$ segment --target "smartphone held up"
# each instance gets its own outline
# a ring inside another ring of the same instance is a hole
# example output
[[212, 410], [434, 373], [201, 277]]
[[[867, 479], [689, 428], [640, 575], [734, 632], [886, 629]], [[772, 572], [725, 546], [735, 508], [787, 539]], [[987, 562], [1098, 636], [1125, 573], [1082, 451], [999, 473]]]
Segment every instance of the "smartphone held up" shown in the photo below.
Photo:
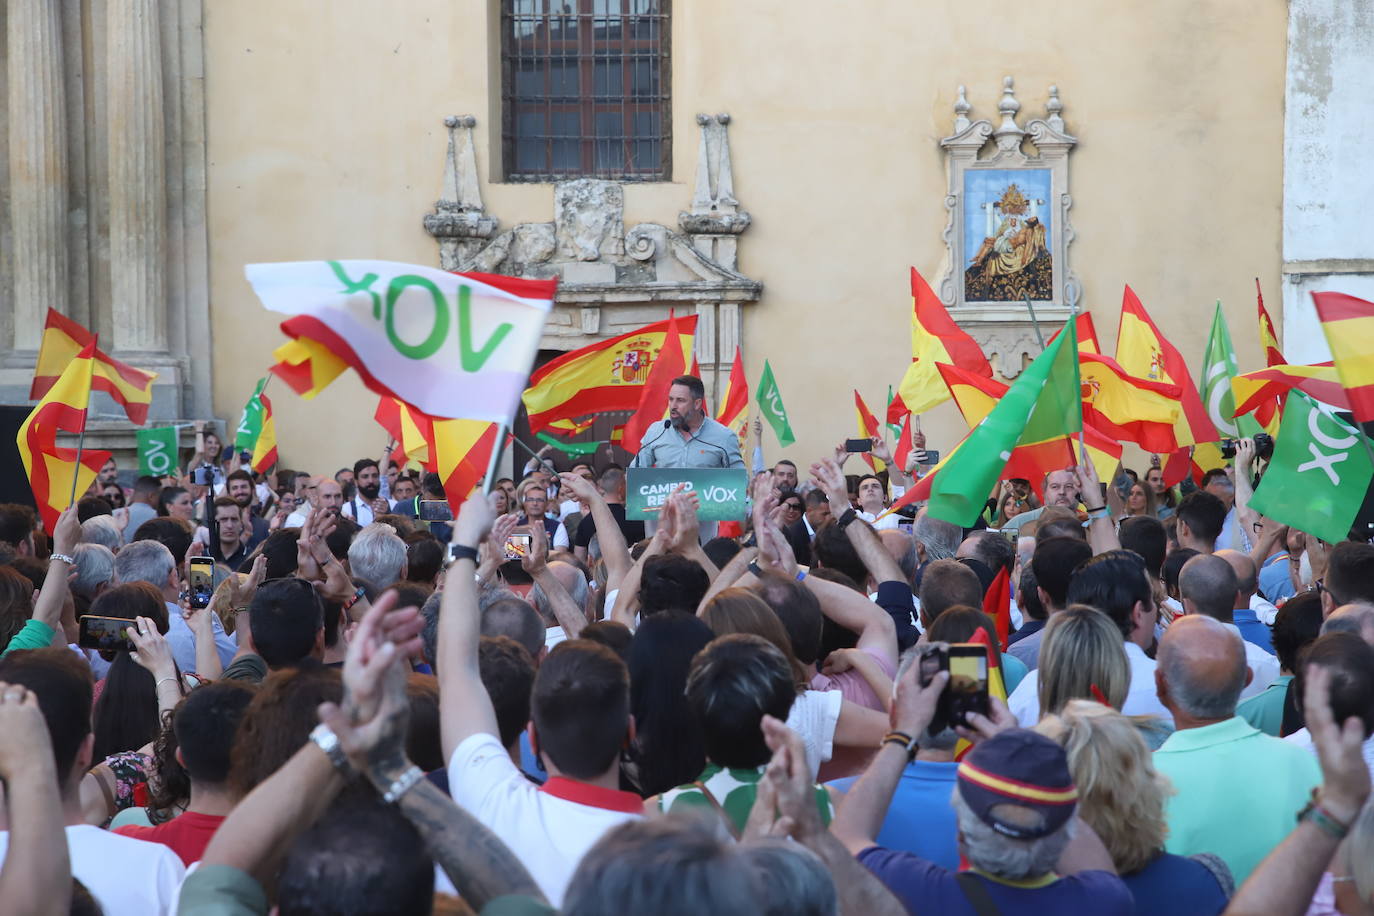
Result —
[[968, 718], [973, 712], [986, 716], [990, 715], [988, 681], [988, 659], [986, 646], [975, 643], [954, 643], [929, 645], [920, 657], [920, 683], [926, 687], [941, 670], [949, 672], [949, 680], [937, 703], [936, 709], [928, 731], [933, 735], [953, 726], [969, 726]]

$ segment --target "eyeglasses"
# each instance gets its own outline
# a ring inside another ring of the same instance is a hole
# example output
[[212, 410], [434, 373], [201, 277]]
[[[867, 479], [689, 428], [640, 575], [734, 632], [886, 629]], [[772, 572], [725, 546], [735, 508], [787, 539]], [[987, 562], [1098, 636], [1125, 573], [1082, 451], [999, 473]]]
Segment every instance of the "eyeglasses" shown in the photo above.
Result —
[[800, 503], [788, 502], [784, 503], [784, 507], [790, 511], [797, 512], [803, 511], [803, 507]]

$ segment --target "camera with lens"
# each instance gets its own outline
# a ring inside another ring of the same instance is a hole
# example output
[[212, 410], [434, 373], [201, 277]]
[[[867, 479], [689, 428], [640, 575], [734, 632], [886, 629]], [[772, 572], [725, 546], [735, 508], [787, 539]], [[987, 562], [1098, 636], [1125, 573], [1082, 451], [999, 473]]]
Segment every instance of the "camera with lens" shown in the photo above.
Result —
[[[1254, 435], [1255, 451], [1255, 459], [1268, 461], [1273, 457], [1274, 441], [1270, 434], [1262, 432]], [[1220, 450], [1223, 457], [1229, 459], [1235, 458], [1237, 439], [1223, 439], [1220, 444]]]
[[198, 486], [210, 487], [216, 484], [216, 476], [219, 470], [215, 465], [208, 462], [196, 467], [192, 470], [191, 479], [192, 483]]

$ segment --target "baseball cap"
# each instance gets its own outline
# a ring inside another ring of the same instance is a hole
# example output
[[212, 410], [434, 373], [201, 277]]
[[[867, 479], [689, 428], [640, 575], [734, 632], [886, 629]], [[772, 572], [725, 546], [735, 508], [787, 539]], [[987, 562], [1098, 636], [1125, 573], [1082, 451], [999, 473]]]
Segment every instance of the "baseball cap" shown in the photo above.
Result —
[[[1035, 839], [1054, 833], [1073, 816], [1078, 796], [1063, 748], [1051, 739], [1027, 729], [1010, 729], [978, 744], [967, 754], [957, 769], [957, 784], [962, 799], [979, 819], [1001, 834], [1018, 839]], [[1038, 824], [1025, 824], [999, 817], [995, 810], [1001, 805], [1013, 805], [1038, 811], [1042, 816]]]

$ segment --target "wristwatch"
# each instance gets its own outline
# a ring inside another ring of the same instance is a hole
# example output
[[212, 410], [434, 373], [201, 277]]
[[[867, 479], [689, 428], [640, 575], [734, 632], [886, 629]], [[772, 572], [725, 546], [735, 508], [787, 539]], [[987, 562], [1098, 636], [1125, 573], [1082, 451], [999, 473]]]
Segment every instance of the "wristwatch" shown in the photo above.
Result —
[[838, 527], [842, 530], [846, 528], [851, 523], [857, 519], [857, 512], [852, 507], [841, 514], [837, 520]]
[[348, 774], [350, 770], [349, 762], [336, 734], [325, 723], [321, 723], [312, 730], [309, 736], [310, 741], [317, 745], [325, 754], [335, 769], [341, 773]]
[[461, 544], [453, 543], [450, 546], [450, 553], [451, 561], [455, 562], [460, 559], [467, 559], [472, 560], [475, 564], [478, 560], [479, 552], [477, 548]]

